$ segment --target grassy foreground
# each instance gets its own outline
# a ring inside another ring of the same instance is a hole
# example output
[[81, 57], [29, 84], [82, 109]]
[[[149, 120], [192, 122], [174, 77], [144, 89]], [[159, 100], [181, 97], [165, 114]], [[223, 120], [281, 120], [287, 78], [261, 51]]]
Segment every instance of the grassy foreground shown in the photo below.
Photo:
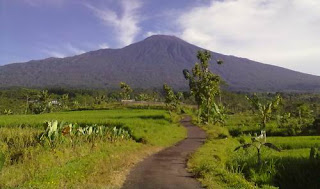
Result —
[[[4, 165], [0, 173], [0, 188], [22, 187], [23, 188], [119, 188], [122, 184], [128, 172], [133, 165], [148, 155], [173, 144], [184, 138], [186, 134], [185, 129], [174, 122], [166, 111], [162, 110], [124, 110], [83, 111], [73, 112], [65, 112], [37, 115], [22, 115], [0, 116], [0, 151], [4, 156]], [[122, 140], [110, 141], [101, 139], [89, 142], [85, 140], [80, 140], [75, 145], [67, 139], [58, 143], [53, 147], [38, 142], [38, 136], [43, 130], [42, 126], [44, 121], [54, 120], [65, 121], [70, 123], [87, 124], [99, 124], [113, 127], [112, 126], [116, 125], [130, 130], [133, 138], [129, 140]]]
[[281, 153], [267, 148], [261, 148], [262, 165], [259, 165], [257, 159], [257, 151], [255, 148], [241, 149], [235, 152], [236, 147], [244, 143], [250, 143], [252, 137], [248, 135], [241, 135], [238, 137], [232, 137], [229, 133], [229, 126], [223, 127], [209, 125], [201, 127], [207, 131], [209, 137], [204, 145], [195, 153], [190, 158], [188, 164], [189, 169], [196, 175], [204, 187], [211, 188], [269, 188], [320, 188], [320, 162], [316, 159], [309, 159], [311, 147], [319, 147], [320, 143], [320, 136], [302, 136], [280, 137], [267, 137], [267, 142], [270, 142], [282, 149]]
[[196, 152], [192, 155], [188, 162], [188, 166], [191, 172], [193, 172], [200, 181], [204, 187], [211, 189], [238, 188], [254, 188], [254, 185], [246, 180], [243, 176], [235, 171], [232, 171], [227, 168], [227, 163], [229, 160], [230, 155], [238, 144], [237, 140], [233, 139], [229, 134], [227, 129], [222, 127], [214, 126], [201, 127], [206, 130], [209, 136], [205, 144]]

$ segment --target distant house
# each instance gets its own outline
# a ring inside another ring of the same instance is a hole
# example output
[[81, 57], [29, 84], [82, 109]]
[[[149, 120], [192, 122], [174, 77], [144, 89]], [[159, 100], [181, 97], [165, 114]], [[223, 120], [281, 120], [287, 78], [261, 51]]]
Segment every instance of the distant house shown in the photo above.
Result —
[[53, 105], [61, 105], [61, 103], [57, 100], [52, 100], [50, 103]]
[[136, 101], [133, 99], [129, 99], [131, 100], [121, 100], [121, 103], [132, 103]]

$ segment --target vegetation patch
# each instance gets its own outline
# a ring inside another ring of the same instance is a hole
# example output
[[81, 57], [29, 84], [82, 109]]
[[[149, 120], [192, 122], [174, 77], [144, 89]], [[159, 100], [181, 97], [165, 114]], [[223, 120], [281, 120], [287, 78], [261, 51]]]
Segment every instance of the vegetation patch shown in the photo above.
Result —
[[[2, 169], [0, 173], [0, 187], [60, 188], [119, 188], [124, 180], [130, 168], [144, 157], [161, 149], [175, 143], [184, 138], [186, 133], [185, 129], [171, 119], [170, 115], [165, 110], [106, 110], [102, 111], [96, 111], [64, 112], [35, 115], [16, 115], [2, 116], [0, 132], [0, 148], [1, 152], [0, 163]], [[65, 120], [65, 122], [59, 121], [52, 121], [46, 122], [48, 120]], [[41, 126], [45, 122], [45, 129]]]
[[193, 172], [196, 176], [201, 182], [204, 187], [211, 188], [254, 188], [254, 185], [246, 180], [243, 175], [239, 172], [237, 167], [227, 167], [227, 163], [229, 160], [230, 154], [232, 154], [234, 149], [239, 143], [228, 134], [228, 130], [225, 128], [217, 126], [207, 125], [209, 126], [202, 127], [209, 133], [209, 138], [205, 144], [196, 152], [192, 155], [188, 162], [188, 166], [191, 172]]

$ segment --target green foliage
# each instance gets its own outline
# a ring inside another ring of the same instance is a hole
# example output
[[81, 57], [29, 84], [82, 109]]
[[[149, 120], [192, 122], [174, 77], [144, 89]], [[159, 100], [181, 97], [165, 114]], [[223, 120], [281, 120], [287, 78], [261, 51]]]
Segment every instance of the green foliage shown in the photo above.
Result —
[[315, 129], [318, 134], [320, 134], [320, 117], [318, 117], [320, 116], [316, 117], [312, 125], [314, 129]]
[[100, 105], [104, 103], [105, 101], [106, 103], [106, 96], [104, 95], [98, 95], [100, 96], [96, 96], [94, 99], [95, 101], [93, 102], [97, 105]]
[[138, 101], [151, 101], [155, 102], [159, 100], [159, 96], [157, 92], [153, 92], [151, 93], [140, 93], [136, 95], [135, 96], [135, 100]]
[[213, 124], [221, 124], [222, 126], [226, 124], [225, 123], [227, 117], [225, 107], [223, 105], [219, 105], [215, 103], [213, 103], [212, 110], [211, 110], [213, 113], [212, 118], [213, 116], [212, 120], [213, 118]]
[[[220, 94], [220, 82], [221, 80], [219, 76], [212, 73], [209, 69], [209, 62], [211, 59], [211, 53], [208, 51], [198, 51], [197, 57], [200, 63], [196, 63], [194, 67], [191, 72], [185, 69], [183, 72], [185, 79], [189, 80], [189, 85], [191, 93], [195, 98], [195, 100], [198, 106], [198, 121], [202, 123], [212, 123], [214, 119], [215, 111], [215, 96]], [[222, 64], [222, 61], [217, 61], [218, 64]]]
[[120, 86], [121, 90], [120, 97], [121, 95], [122, 100], [129, 100], [131, 98], [131, 94], [133, 91], [128, 84], [124, 83], [125, 82], [120, 82]]
[[130, 130], [117, 126], [112, 127], [104, 125], [87, 125], [83, 126], [76, 124], [70, 124], [63, 122], [58, 123], [56, 119], [55, 121], [49, 121], [45, 123], [45, 130], [39, 137], [41, 142], [49, 141], [51, 146], [54, 147], [55, 144], [67, 138], [69, 138], [72, 143], [77, 138], [81, 137], [86, 140], [92, 142], [97, 139], [104, 140], [108, 140], [114, 142], [120, 140], [128, 140], [132, 138]]
[[272, 115], [272, 114], [278, 107], [281, 100], [281, 96], [279, 95], [278, 95], [271, 101], [264, 104], [263, 104], [256, 94], [254, 94], [251, 98], [247, 97], [247, 98], [254, 110], [257, 110], [260, 118], [261, 130], [265, 130], [266, 128], [267, 123], [270, 119]]
[[8, 109], [5, 109], [3, 113], [5, 115], [12, 115], [13, 114], [12, 110]]
[[34, 114], [49, 113], [53, 110], [53, 106], [51, 100], [51, 96], [48, 91], [49, 90], [43, 90], [37, 95], [36, 99], [30, 102], [29, 99], [29, 97], [27, 97], [27, 112], [30, 112]]
[[[259, 186], [266, 185], [273, 185], [282, 188], [299, 188], [303, 187], [310, 188], [317, 188], [319, 184], [317, 176], [319, 171], [320, 162], [316, 160], [318, 155], [317, 148], [309, 149], [314, 145], [319, 145], [319, 136], [307, 136], [301, 137], [268, 137], [268, 141], [282, 148], [281, 153], [269, 149], [271, 148], [262, 148], [263, 152], [261, 154], [263, 161], [259, 166], [256, 156], [256, 150], [249, 148], [242, 150], [230, 157], [228, 164], [229, 167], [241, 167], [241, 172], [246, 178], [248, 180], [258, 184]], [[246, 138], [241, 137], [241, 139], [246, 141]]]
[[265, 146], [266, 147], [271, 148], [269, 149], [275, 150], [280, 152], [281, 150], [273, 144], [271, 143], [267, 143], [266, 131], [261, 131], [261, 135], [257, 137], [252, 138], [251, 141], [253, 142], [249, 143], [246, 143], [239, 146], [233, 151], [235, 151], [239, 150], [241, 148], [246, 149], [250, 147], [255, 147], [257, 151], [257, 154], [258, 164], [261, 165], [261, 147]]
[[5, 154], [2, 152], [0, 152], [0, 174], [1, 172], [1, 171], [4, 165], [5, 161]]
[[180, 112], [181, 106], [180, 107], [182, 97], [182, 93], [180, 92], [179, 91], [176, 95], [173, 91], [171, 87], [166, 84], [164, 84], [163, 87], [163, 89], [165, 93], [165, 102], [167, 107], [170, 111], [179, 112]]
[[235, 171], [237, 168], [231, 169], [227, 168], [227, 162], [229, 161], [230, 155], [237, 144], [237, 141], [230, 137], [226, 128], [217, 126], [208, 125], [204, 128], [208, 132], [209, 138], [204, 145], [199, 148], [191, 157], [188, 162], [188, 167], [196, 176], [201, 182], [203, 186], [210, 189], [223, 188], [242, 188], [247, 189], [256, 188], [253, 183], [248, 182], [239, 172]]
[[[186, 134], [185, 129], [174, 122], [166, 111], [162, 110], [149, 110], [119, 109], [117, 110], [91, 111], [82, 111], [64, 112], [35, 115], [20, 115], [0, 116], [0, 152], [4, 152], [6, 159], [1, 173], [0, 182], [0, 188], [71, 188], [75, 186], [82, 188], [102, 188], [106, 186], [118, 188], [121, 186], [121, 182], [125, 179], [125, 174], [139, 160], [163, 148], [174, 144], [184, 138]], [[45, 124], [45, 129], [42, 128], [43, 122], [56, 119], [61, 120], [66, 120], [67, 122], [50, 121]], [[128, 139], [130, 134], [133, 139]]]
[[309, 159], [312, 160], [320, 160], [320, 153], [319, 148], [312, 147], [310, 151], [310, 154]]
[[[163, 146], [168, 146], [179, 138], [183, 138], [185, 135], [184, 128], [172, 123], [171, 117], [168, 112], [164, 110], [128, 109], [117, 109], [113, 110], [101, 110], [79, 111], [59, 112], [36, 115], [20, 115], [0, 116], [0, 127], [16, 128], [16, 126], [38, 128], [43, 128], [43, 123], [49, 120], [63, 120], [69, 123], [77, 123], [81, 125], [92, 125], [96, 124], [99, 125], [118, 126], [123, 125], [123, 127], [127, 127], [132, 131], [133, 137], [137, 140], [144, 138], [149, 144]], [[150, 121], [152, 121], [152, 125], [150, 125]]]
[[63, 94], [61, 98], [63, 109], [68, 109], [69, 107], [69, 94]]
[[268, 137], [268, 141], [276, 145], [280, 148], [284, 150], [297, 149], [303, 149], [315, 147], [320, 147], [320, 136], [292, 136], [290, 137]]

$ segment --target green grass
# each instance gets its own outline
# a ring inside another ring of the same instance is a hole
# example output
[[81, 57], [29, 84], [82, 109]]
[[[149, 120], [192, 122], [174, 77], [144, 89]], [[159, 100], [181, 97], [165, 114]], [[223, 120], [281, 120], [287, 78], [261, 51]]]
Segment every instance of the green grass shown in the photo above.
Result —
[[141, 110], [124, 109], [120, 110], [110, 110], [88, 111], [79, 111], [63, 112], [35, 115], [14, 115], [6, 116], [4, 115], [0, 116], [0, 127], [11, 127], [26, 126], [36, 128], [42, 128], [44, 122], [52, 120], [56, 120], [82, 124], [122, 124], [133, 132], [134, 137], [138, 139], [143, 138], [148, 144], [157, 145], [164, 147], [171, 145], [185, 136], [185, 130], [184, 128], [172, 123], [171, 117], [169, 115], [165, 110]]
[[[320, 147], [320, 136], [268, 137], [266, 141], [274, 144], [282, 149], [280, 153], [264, 147], [261, 150], [262, 165], [258, 165], [257, 152], [256, 148], [249, 148], [245, 150], [241, 149], [235, 153], [234, 150], [241, 142], [250, 143], [252, 134], [259, 131], [256, 118], [250, 115], [244, 114], [238, 114], [229, 116], [224, 128], [216, 126], [204, 126], [209, 136], [207, 141], [190, 159], [188, 165], [190, 169], [198, 178], [205, 187], [210, 188], [274, 188], [278, 187], [283, 188], [320, 188], [320, 162], [316, 160], [313, 161], [309, 160], [310, 147]], [[228, 135], [228, 130], [234, 136], [239, 137], [232, 137]], [[268, 130], [267, 135], [270, 135]], [[275, 131], [273, 134], [277, 134]]]
[[[309, 160], [310, 148], [315, 146], [319, 147], [320, 141], [320, 136], [300, 136], [298, 137], [267, 137], [267, 141], [283, 149], [280, 153], [262, 146], [261, 151], [262, 164], [259, 166], [257, 159], [257, 150], [254, 148], [249, 148], [245, 150], [240, 150], [237, 152], [232, 153], [229, 159], [228, 166], [231, 167], [239, 167], [241, 172], [245, 177], [246, 179], [259, 185], [259, 186], [266, 185], [270, 185], [277, 186], [281, 188], [318, 188], [320, 185], [319, 173], [320, 164], [319, 160]], [[250, 137], [241, 137], [237, 140], [241, 138], [246, 140], [246, 142], [250, 141]]]
[[276, 145], [282, 149], [294, 149], [309, 148], [309, 149], [312, 147], [320, 147], [320, 136], [294, 136], [292, 137], [269, 137], [267, 138], [268, 142], [270, 142]]
[[[0, 173], [0, 188], [13, 187], [42, 188], [119, 188], [124, 180], [125, 176], [133, 165], [149, 154], [154, 153], [163, 148], [174, 144], [182, 139], [186, 136], [186, 130], [172, 119], [166, 111], [162, 110], [141, 110], [119, 109], [117, 110], [85, 111], [64, 112], [36, 115], [22, 115], [0, 116], [0, 150], [5, 153], [6, 160], [5, 165]], [[42, 126], [44, 122], [51, 120], [56, 120], [82, 124], [95, 124], [120, 125], [128, 128], [132, 131], [134, 139], [144, 142], [139, 144], [134, 140], [126, 140], [114, 142], [102, 140], [97, 140], [93, 142], [88, 142], [70, 143], [68, 137], [66, 140], [59, 143], [53, 148], [49, 146], [38, 143], [36, 138], [43, 130]]]
[[310, 148], [303, 148], [297, 149], [285, 150], [278, 152], [273, 151], [266, 148], [262, 148], [261, 153], [262, 164], [260, 166], [257, 161], [257, 152], [254, 148], [250, 148], [246, 150], [240, 150], [239, 152], [233, 153], [228, 162], [228, 167], [239, 167], [239, 172], [249, 181], [255, 183], [260, 187], [264, 185], [275, 186], [282, 188], [319, 188], [320, 184], [319, 173], [320, 175], [320, 162], [317, 160], [310, 160], [309, 157], [310, 152]]
[[226, 119], [226, 124], [229, 131], [232, 136], [238, 136], [244, 133], [254, 133], [258, 131], [259, 131], [260, 128], [258, 124], [259, 122], [258, 118], [255, 116], [247, 114], [236, 114], [232, 115], [229, 115], [227, 121]]
[[245, 178], [240, 174], [236, 172], [229, 170], [226, 166], [226, 164], [229, 160], [230, 156], [233, 152], [234, 148], [238, 145], [238, 141], [230, 137], [226, 128], [215, 126], [205, 126], [203, 127], [209, 135], [209, 137], [205, 144], [196, 151], [191, 157], [188, 162], [188, 166], [191, 172], [193, 172], [200, 181], [204, 187], [211, 189], [224, 188], [255, 188], [253, 184], [245, 180]]

